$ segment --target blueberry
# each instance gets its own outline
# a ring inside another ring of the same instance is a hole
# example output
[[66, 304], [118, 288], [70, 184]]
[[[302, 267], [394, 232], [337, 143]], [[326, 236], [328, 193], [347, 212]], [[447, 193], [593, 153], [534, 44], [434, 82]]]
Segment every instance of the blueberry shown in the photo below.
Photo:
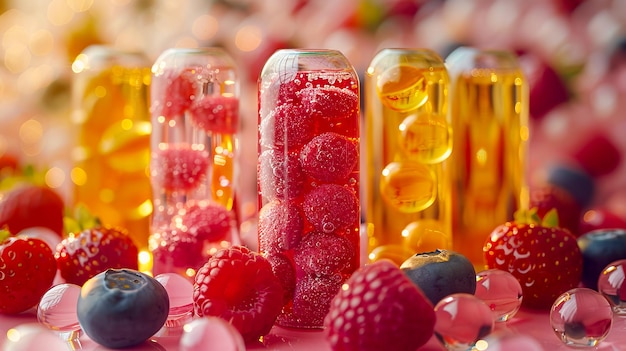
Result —
[[169, 313], [169, 298], [166, 290], [157, 280], [143, 273], [129, 269], [110, 269], [93, 277], [82, 286], [77, 305], [77, 313], [79, 322], [82, 329], [92, 340], [101, 345], [110, 348], [124, 348], [142, 343], [159, 331], [166, 321]]
[[547, 181], [551, 184], [566, 190], [576, 201], [583, 209], [591, 203], [595, 193], [595, 184], [593, 178], [584, 171], [583, 170], [565, 166], [558, 165], [550, 168]]
[[602, 271], [606, 266], [614, 261], [621, 259], [626, 259], [626, 230], [613, 228], [615, 229], [597, 229], [589, 232], [579, 237], [577, 242], [583, 257], [583, 265], [582, 282], [586, 287], [597, 290], [597, 284], [599, 276]]
[[434, 306], [435, 304], [448, 295], [455, 293], [465, 293], [474, 294], [476, 289], [476, 272], [471, 262], [463, 255], [452, 251], [444, 250], [436, 250], [436, 251], [424, 253], [419, 253], [411, 257], [401, 264], [401, 268], [404, 272], [424, 293]]

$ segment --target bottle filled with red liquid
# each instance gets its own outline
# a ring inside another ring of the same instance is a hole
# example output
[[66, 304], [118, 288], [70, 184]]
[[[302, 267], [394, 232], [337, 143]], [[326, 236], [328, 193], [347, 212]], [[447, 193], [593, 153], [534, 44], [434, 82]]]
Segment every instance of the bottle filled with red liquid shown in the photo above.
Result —
[[332, 298], [359, 264], [360, 231], [359, 156], [360, 134], [359, 79], [354, 69], [343, 54], [334, 50], [278, 50], [267, 60], [258, 82], [259, 95], [258, 122], [259, 127], [258, 190], [259, 212], [258, 217], [259, 251], [269, 260], [283, 285], [285, 305], [277, 320], [277, 325], [299, 328], [321, 328]]

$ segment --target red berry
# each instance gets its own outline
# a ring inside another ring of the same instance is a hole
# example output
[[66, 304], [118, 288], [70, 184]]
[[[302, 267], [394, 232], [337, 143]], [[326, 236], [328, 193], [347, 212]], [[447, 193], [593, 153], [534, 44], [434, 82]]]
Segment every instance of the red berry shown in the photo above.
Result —
[[300, 156], [304, 172], [310, 176], [320, 181], [327, 182], [334, 182], [344, 180], [353, 172], [358, 160], [358, 145], [344, 136], [336, 133], [328, 132], [315, 137], [303, 147]]
[[580, 235], [579, 228], [579, 221], [582, 211], [580, 206], [574, 197], [563, 188], [549, 184], [544, 185], [531, 188], [530, 193], [530, 207], [536, 209], [539, 217], [544, 217], [548, 211], [554, 209], [558, 212], [559, 227], [567, 229], [576, 236]]
[[[340, 274], [327, 275], [321, 276], [306, 274], [297, 281], [294, 294], [292, 314], [279, 317], [280, 318], [292, 318], [299, 322], [300, 325], [317, 326], [323, 326], [325, 318], [329, 311], [332, 300], [340, 290], [347, 277]], [[287, 325], [292, 324], [287, 321]]]
[[269, 332], [282, 308], [283, 302], [283, 291], [280, 282], [272, 271], [272, 266], [264, 257], [242, 246], [233, 246], [227, 249], [223, 249], [214, 254], [197, 273], [195, 280], [193, 297], [195, 313], [199, 316], [217, 316], [229, 321], [242, 335], [246, 341], [253, 341]]
[[16, 187], [4, 195], [0, 201], [0, 228], [5, 227], [12, 233], [17, 234], [24, 229], [34, 227], [44, 227], [49, 229], [61, 236], [63, 235], [64, 202], [57, 192], [47, 187], [28, 184]]
[[[5, 240], [0, 240], [0, 314], [15, 314], [25, 311], [38, 304], [41, 298], [52, 285], [56, 274], [57, 268], [53, 253], [47, 244], [41, 240], [32, 238], [10, 237]], [[10, 234], [4, 230], [4, 236], [0, 230], [0, 237], [4, 238]]]
[[129, 236], [125, 229], [114, 227], [97, 227], [85, 229], [76, 234], [71, 234], [57, 246], [55, 256], [61, 275], [67, 283], [82, 285], [89, 279], [110, 268], [115, 269], [128, 268], [138, 270], [138, 248]]
[[569, 231], [556, 227], [545, 226], [540, 223], [523, 223], [518, 221], [506, 223], [497, 227], [486, 240], [483, 250], [487, 267], [508, 271], [517, 278], [523, 288], [523, 305], [532, 308], [546, 309], [550, 307], [556, 298], [565, 291], [577, 287], [580, 281], [582, 273], [582, 255], [575, 237]]
[[297, 153], [288, 153], [286, 156], [283, 152], [275, 150], [265, 150], [259, 157], [259, 168], [258, 172], [259, 190], [262, 196], [267, 200], [282, 199], [292, 199], [299, 196], [303, 190], [305, 177], [300, 164]]
[[218, 95], [220, 96], [206, 96], [201, 99], [196, 99], [191, 105], [189, 110], [193, 123], [198, 127], [206, 131], [227, 134], [233, 134], [238, 130], [239, 105], [239, 101], [236, 97]]
[[293, 249], [297, 247], [301, 240], [304, 226], [304, 221], [297, 206], [293, 202], [275, 200], [264, 205], [259, 212], [258, 224], [259, 246], [261, 252], [280, 252]]
[[303, 209], [306, 217], [317, 230], [327, 233], [329, 233], [354, 225], [358, 226], [359, 220], [359, 203], [355, 194], [349, 189], [343, 186], [335, 184], [325, 184], [317, 187], [310, 191], [305, 197], [303, 204]]
[[332, 300], [329, 312], [325, 319], [327, 338], [333, 350], [399, 350], [414, 351], [427, 342], [433, 334], [435, 322], [434, 308], [416, 285], [412, 283], [404, 273], [390, 261], [380, 260], [359, 269], [350, 277]]
[[184, 230], [195, 237], [200, 241], [210, 241], [214, 242], [226, 239], [235, 225], [234, 215], [223, 206], [214, 202], [202, 201], [194, 202], [190, 202], [182, 215], [175, 216], [173, 220], [176, 224], [181, 226]]
[[358, 111], [359, 105], [359, 99], [356, 93], [346, 88], [340, 88], [333, 86], [319, 88], [305, 88], [298, 93], [304, 107], [308, 110], [315, 116], [319, 116], [328, 119], [344, 119], [352, 116]]
[[546, 114], [556, 107], [570, 100], [570, 94], [565, 81], [549, 64], [531, 52], [520, 56], [520, 62], [528, 78], [529, 86], [529, 113], [532, 118], [539, 119], [543, 118]]
[[601, 132], [597, 132], [589, 136], [573, 153], [573, 157], [579, 164], [590, 176], [595, 177], [606, 175], [617, 169], [621, 162], [621, 151], [610, 138]]
[[580, 218], [579, 231], [580, 235], [583, 235], [597, 229], [626, 229], [626, 220], [614, 213], [606, 209], [600, 208], [586, 210]]
[[173, 70], [165, 72], [166, 77], [164, 91], [157, 97], [160, 104], [156, 106], [158, 114], [169, 119], [182, 115], [190, 106], [195, 97], [197, 86], [195, 74], [197, 72], [195, 68], [188, 68], [179, 73], [174, 72]]
[[205, 179], [209, 164], [209, 155], [206, 151], [193, 149], [185, 147], [183, 148], [171, 148], [155, 151], [155, 155], [151, 167], [151, 174], [157, 185], [169, 191], [188, 191], [196, 188]]
[[298, 104], [287, 103], [278, 106], [266, 116], [261, 119], [259, 130], [260, 144], [266, 148], [282, 148], [285, 146], [291, 149], [301, 146], [313, 137], [313, 120], [308, 112], [302, 105]]
[[204, 243], [195, 236], [180, 229], [169, 229], [153, 233], [150, 238], [149, 243], [153, 256], [153, 267], [152, 272], [155, 276], [159, 274], [173, 272], [178, 273], [184, 276], [188, 275], [187, 269], [191, 268], [197, 271], [207, 260], [210, 255], [204, 253]]
[[314, 231], [304, 235], [302, 241], [296, 250], [294, 257], [296, 264], [309, 274], [320, 275], [329, 275], [337, 273], [350, 273], [354, 271], [355, 253], [355, 249], [350, 241], [338, 235]]
[[272, 266], [272, 271], [279, 280], [283, 289], [284, 294], [283, 303], [288, 303], [293, 298], [295, 286], [296, 278], [294, 265], [288, 257], [280, 253], [269, 253], [264, 256]]

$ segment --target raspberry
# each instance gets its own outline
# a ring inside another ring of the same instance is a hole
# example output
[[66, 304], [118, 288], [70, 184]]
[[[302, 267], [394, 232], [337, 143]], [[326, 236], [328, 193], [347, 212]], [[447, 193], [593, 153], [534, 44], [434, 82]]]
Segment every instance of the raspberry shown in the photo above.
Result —
[[285, 304], [291, 300], [294, 295], [295, 283], [296, 279], [294, 266], [293, 265], [287, 256], [279, 253], [272, 254], [268, 254], [265, 256], [268, 261], [272, 266], [272, 270], [275, 275], [279, 280], [283, 289], [284, 294], [283, 303]]
[[336, 133], [328, 132], [315, 137], [303, 147], [300, 156], [303, 169], [306, 174], [320, 181], [329, 182], [334, 182], [346, 179], [354, 169], [358, 160], [358, 150], [357, 145], [344, 136]]
[[168, 118], [172, 118], [183, 114], [190, 106], [195, 96], [197, 85], [194, 76], [195, 69], [191, 68], [188, 68], [177, 74], [172, 71], [165, 72], [167, 84], [162, 93], [160, 107], [158, 104], [156, 109], [160, 108], [159, 114]]
[[179, 223], [183, 229], [201, 241], [210, 241], [214, 242], [226, 239], [234, 225], [235, 220], [232, 213], [223, 206], [214, 202], [204, 201], [192, 202], [186, 209], [183, 215], [174, 217], [173, 221], [177, 224]]
[[285, 318], [292, 318], [298, 321], [300, 325], [317, 326], [324, 326], [324, 319], [328, 313], [332, 299], [337, 294], [346, 278], [338, 273], [328, 276], [305, 275], [297, 282], [294, 294], [292, 315], [285, 315]]
[[186, 276], [186, 269], [190, 268], [197, 270], [207, 261], [208, 255], [203, 255], [203, 243], [197, 237], [179, 229], [169, 229], [156, 232], [150, 237], [149, 243], [153, 256], [154, 265], [153, 272], [155, 276], [162, 273], [175, 272], [179, 272]]
[[209, 154], [201, 150], [196, 150], [186, 147], [160, 150], [156, 150], [151, 167], [151, 174], [155, 182], [166, 190], [171, 191], [187, 191], [196, 188], [205, 177], [209, 164]]
[[282, 148], [284, 145], [290, 148], [297, 147], [302, 145], [312, 138], [313, 134], [313, 120], [308, 112], [302, 105], [298, 104], [287, 103], [278, 106], [260, 121], [260, 143], [263, 147], [270, 148]]
[[358, 200], [354, 193], [349, 189], [343, 186], [335, 184], [324, 184], [314, 189], [306, 195], [303, 204], [303, 209], [306, 217], [311, 224], [317, 229], [323, 232], [328, 233], [345, 228], [351, 225], [358, 226], [359, 218], [359, 205]]
[[328, 340], [333, 350], [400, 350], [413, 351], [426, 343], [433, 334], [435, 322], [434, 308], [417, 286], [413, 284], [403, 272], [390, 261], [380, 260], [359, 269], [351, 276], [331, 302], [330, 310], [324, 321]]
[[304, 225], [304, 221], [300, 214], [297, 206], [290, 202], [283, 202], [275, 200], [263, 206], [259, 213], [258, 227], [260, 250], [263, 252], [279, 252], [294, 249], [300, 242]]
[[293, 153], [285, 154], [281, 152], [273, 150], [265, 150], [259, 157], [259, 189], [262, 196], [268, 200], [281, 199], [291, 199], [299, 196], [302, 192], [305, 177], [298, 159], [298, 155]]
[[336, 273], [350, 273], [357, 267], [354, 267], [355, 249], [349, 240], [337, 235], [314, 231], [309, 233], [304, 236], [300, 245], [295, 252], [294, 258], [297, 265], [303, 269], [306, 273], [318, 275], [328, 275]]
[[242, 335], [246, 341], [253, 341], [269, 332], [282, 308], [283, 292], [280, 282], [272, 271], [272, 266], [264, 257], [242, 246], [234, 246], [217, 251], [199, 270], [195, 278], [193, 299], [195, 312], [199, 317], [206, 316], [216, 316], [230, 322]]
[[358, 111], [359, 103], [358, 95], [354, 92], [346, 88], [341, 88], [331, 86], [320, 88], [307, 88], [300, 91], [299, 93], [303, 106], [315, 116], [319, 116], [328, 119], [342, 119], [350, 117]]
[[237, 98], [230, 96], [223, 96], [207, 96], [193, 102], [189, 109], [192, 121], [196, 126], [206, 131], [227, 134], [233, 134], [237, 131], [238, 125], [238, 107], [239, 102]]

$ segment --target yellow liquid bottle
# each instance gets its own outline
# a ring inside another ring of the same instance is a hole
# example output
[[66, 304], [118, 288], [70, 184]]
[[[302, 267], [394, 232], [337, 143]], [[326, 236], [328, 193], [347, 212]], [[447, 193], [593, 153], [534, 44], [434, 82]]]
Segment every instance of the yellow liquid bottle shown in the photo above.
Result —
[[366, 118], [365, 138], [366, 152], [365, 218], [367, 223], [368, 247], [368, 261], [375, 261], [384, 257], [400, 264], [415, 253], [451, 248], [451, 226], [450, 185], [448, 162], [452, 149], [452, 127], [449, 119], [447, 97], [449, 78], [443, 60], [434, 52], [424, 49], [383, 49], [373, 59], [365, 76]]
[[74, 186], [74, 205], [83, 204], [106, 225], [125, 227], [139, 248], [146, 248], [149, 231], [149, 218], [152, 212], [151, 191], [148, 173], [151, 127], [149, 109], [150, 64], [142, 54], [119, 51], [105, 46], [90, 46], [77, 56], [72, 65], [74, 75], [72, 121], [77, 130], [77, 144], [72, 153], [73, 165], [71, 176]]
[[458, 48], [445, 61], [451, 76], [451, 115], [455, 132], [454, 143], [455, 147], [451, 157], [452, 163], [453, 249], [467, 256], [477, 267], [484, 264], [482, 247], [489, 234], [499, 225], [513, 219], [514, 211], [527, 207], [528, 199], [528, 188], [526, 178], [527, 143], [529, 135], [528, 120], [528, 87], [514, 55], [503, 51], [482, 51], [470, 48]]

